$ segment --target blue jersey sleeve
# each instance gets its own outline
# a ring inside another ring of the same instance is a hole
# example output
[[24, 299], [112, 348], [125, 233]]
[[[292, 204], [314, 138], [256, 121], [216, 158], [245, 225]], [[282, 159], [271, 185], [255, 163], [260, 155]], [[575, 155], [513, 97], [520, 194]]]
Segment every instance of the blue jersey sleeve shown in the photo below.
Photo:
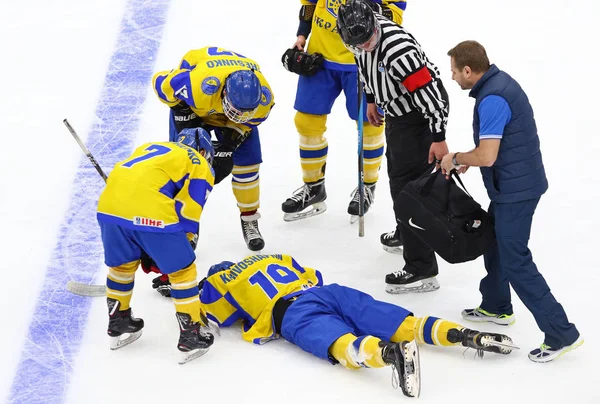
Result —
[[510, 108], [505, 99], [500, 96], [494, 95], [489, 95], [483, 99], [479, 105], [478, 110], [480, 121], [480, 130], [479, 137], [481, 140], [490, 139], [502, 139], [505, 126], [508, 124], [512, 117]]

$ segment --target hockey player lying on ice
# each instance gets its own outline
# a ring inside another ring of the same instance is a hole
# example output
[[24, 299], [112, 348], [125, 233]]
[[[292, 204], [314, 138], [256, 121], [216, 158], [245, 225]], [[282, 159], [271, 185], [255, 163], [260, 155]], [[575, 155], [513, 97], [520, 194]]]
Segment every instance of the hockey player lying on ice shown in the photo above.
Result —
[[243, 323], [242, 335], [245, 340], [259, 344], [281, 337], [307, 351], [334, 364], [339, 363], [350, 369], [391, 366], [394, 373], [393, 379], [407, 396], [418, 397], [420, 389], [419, 354], [417, 343], [447, 346], [460, 345], [476, 349], [481, 356], [485, 352], [508, 354], [516, 347], [508, 336], [471, 330], [453, 322], [429, 316], [418, 318], [402, 307], [376, 300], [363, 292], [336, 284], [324, 285], [320, 271], [299, 265], [295, 259], [287, 255], [253, 255], [237, 263], [227, 261], [211, 266], [206, 279], [201, 282], [201, 306], [210, 319], [222, 326], [228, 326], [241, 319]]

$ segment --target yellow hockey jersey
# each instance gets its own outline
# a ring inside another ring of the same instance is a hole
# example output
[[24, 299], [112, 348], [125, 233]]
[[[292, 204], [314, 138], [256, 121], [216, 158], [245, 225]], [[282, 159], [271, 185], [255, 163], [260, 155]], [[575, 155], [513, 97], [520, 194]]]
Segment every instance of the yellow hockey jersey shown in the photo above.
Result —
[[[337, 14], [340, 5], [345, 3], [345, 0], [301, 0], [301, 5], [315, 5], [316, 7], [313, 16], [310, 37], [307, 49], [307, 53], [322, 53], [325, 59], [324, 67], [334, 70], [351, 71], [356, 71], [355, 61], [353, 54], [345, 47], [338, 33], [337, 26]], [[402, 24], [403, 13], [406, 7], [406, 1], [398, 0], [370, 0], [388, 7], [392, 12], [394, 21], [399, 24]]]
[[293, 257], [286, 255], [256, 255], [248, 257], [234, 265], [227, 270], [209, 276], [203, 285], [200, 297], [202, 308], [209, 318], [222, 326], [228, 326], [241, 319], [243, 323], [243, 339], [258, 344], [262, 344], [279, 337], [274, 332], [272, 313], [275, 302], [282, 297], [290, 298], [313, 286], [322, 286], [322, 278], [319, 272], [311, 268], [305, 268], [299, 265]]
[[[164, 103], [173, 106], [184, 101], [206, 124], [218, 127], [230, 127], [242, 132], [247, 132], [266, 120], [274, 103], [274, 95], [267, 81], [261, 72], [260, 67], [255, 61], [235, 52], [212, 46], [190, 51], [183, 57], [178, 68], [170, 71], [163, 71], [156, 73], [153, 77], [153, 87], [158, 98]], [[222, 100], [222, 91], [227, 77], [232, 73], [239, 70], [253, 70], [262, 85], [262, 97], [257, 111], [252, 119], [245, 123], [236, 123], [229, 121], [223, 111]]]
[[173, 232], [182, 230], [191, 233], [198, 233], [200, 217], [209, 194], [214, 184], [214, 174], [208, 162], [195, 150], [181, 143], [169, 142], [145, 143], [137, 148], [129, 158], [116, 164], [108, 177], [107, 184], [99, 199], [97, 211], [97, 221], [117, 224], [123, 227], [136, 230], [158, 232]]

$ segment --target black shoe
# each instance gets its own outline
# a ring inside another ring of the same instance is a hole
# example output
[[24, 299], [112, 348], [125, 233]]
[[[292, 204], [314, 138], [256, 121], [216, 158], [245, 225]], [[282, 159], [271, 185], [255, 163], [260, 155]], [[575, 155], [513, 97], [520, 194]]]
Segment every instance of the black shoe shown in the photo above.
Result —
[[[313, 183], [306, 183], [301, 187], [295, 191], [293, 195], [282, 204], [282, 210], [284, 213], [284, 221], [293, 221], [320, 214], [324, 212], [327, 208], [325, 202], [327, 196], [324, 183], [324, 179]], [[308, 212], [303, 212], [306, 208], [311, 208]]]
[[395, 389], [400, 386], [405, 396], [418, 397], [420, 394], [420, 360], [418, 344], [414, 340], [410, 342], [406, 341], [396, 343], [380, 341], [379, 345], [382, 349], [381, 353], [383, 361], [392, 367], [393, 373], [392, 383]]
[[201, 328], [201, 324], [199, 322], [193, 323], [189, 314], [177, 312], [176, 316], [180, 326], [180, 336], [177, 348], [183, 353], [179, 362], [180, 364], [184, 364], [205, 354], [213, 344], [214, 340], [214, 335]]
[[519, 349], [513, 343], [512, 339], [506, 335], [494, 333], [482, 332], [465, 328], [460, 330], [453, 328], [448, 331], [447, 338], [450, 343], [461, 343], [464, 347], [476, 349], [479, 356], [483, 356], [484, 352], [490, 352], [507, 355], [511, 353], [514, 348]]
[[[141, 336], [144, 325], [143, 319], [133, 317], [131, 308], [123, 311], [119, 311], [120, 303], [117, 299], [107, 298], [107, 302], [109, 314], [109, 323], [107, 333], [111, 338], [110, 346], [112, 350], [115, 350], [123, 347], [135, 341]], [[128, 334], [128, 337], [122, 339], [123, 334]]]
[[241, 215], [241, 225], [244, 238], [248, 249], [255, 252], [264, 249], [265, 243], [258, 226], [258, 219], [262, 216], [257, 212], [251, 215]]
[[380, 237], [380, 241], [385, 251], [396, 254], [403, 254], [403, 241], [401, 233], [396, 228], [394, 231], [387, 233], [383, 233]]
[[[364, 214], [366, 214], [371, 206], [374, 202], [376, 184], [374, 183], [372, 184], [364, 184]], [[348, 206], [348, 214], [355, 216], [359, 216], [359, 197], [358, 186], [353, 192], [353, 197]]]
[[436, 278], [437, 274], [431, 275], [415, 275], [404, 270], [404, 269], [386, 275], [385, 281], [386, 283], [386, 291], [393, 294], [430, 292], [439, 289], [439, 284]]

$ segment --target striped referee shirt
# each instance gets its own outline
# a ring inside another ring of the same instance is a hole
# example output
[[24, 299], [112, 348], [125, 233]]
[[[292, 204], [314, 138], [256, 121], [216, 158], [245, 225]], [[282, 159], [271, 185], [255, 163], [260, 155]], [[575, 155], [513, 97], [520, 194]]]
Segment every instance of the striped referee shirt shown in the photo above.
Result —
[[400, 117], [414, 111], [418, 111], [429, 120], [430, 128], [433, 134], [434, 141], [443, 141], [445, 137], [449, 107], [449, 100], [440, 78], [440, 73], [436, 66], [431, 63], [414, 37], [402, 27], [375, 12], [382, 30], [380, 42], [376, 49], [371, 52], [361, 51], [355, 55], [361, 78], [364, 84], [367, 102], [375, 102], [385, 110], [387, 117]]

